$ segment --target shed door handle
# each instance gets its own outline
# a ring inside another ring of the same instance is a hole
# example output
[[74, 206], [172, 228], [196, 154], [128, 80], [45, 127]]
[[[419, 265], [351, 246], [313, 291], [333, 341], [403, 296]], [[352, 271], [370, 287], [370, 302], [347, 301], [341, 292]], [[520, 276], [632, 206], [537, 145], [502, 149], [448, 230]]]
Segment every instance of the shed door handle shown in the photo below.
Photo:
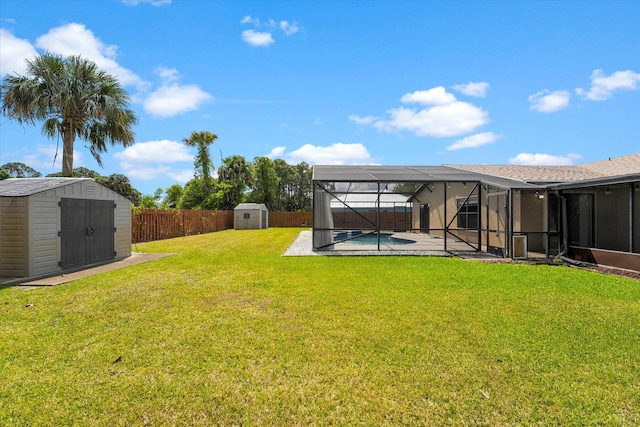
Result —
[[92, 227], [88, 227], [86, 231], [88, 236], [90, 237], [94, 235], [95, 233], [95, 229]]

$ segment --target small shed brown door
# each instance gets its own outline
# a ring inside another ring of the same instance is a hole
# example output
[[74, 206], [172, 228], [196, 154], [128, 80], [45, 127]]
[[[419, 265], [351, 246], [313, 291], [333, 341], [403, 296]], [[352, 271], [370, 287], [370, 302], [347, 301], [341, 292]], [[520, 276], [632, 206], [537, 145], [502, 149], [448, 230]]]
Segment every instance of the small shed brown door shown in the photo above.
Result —
[[61, 249], [62, 255], [61, 266], [65, 268], [81, 266], [109, 260], [114, 258], [114, 202], [110, 200], [63, 199], [61, 201]]

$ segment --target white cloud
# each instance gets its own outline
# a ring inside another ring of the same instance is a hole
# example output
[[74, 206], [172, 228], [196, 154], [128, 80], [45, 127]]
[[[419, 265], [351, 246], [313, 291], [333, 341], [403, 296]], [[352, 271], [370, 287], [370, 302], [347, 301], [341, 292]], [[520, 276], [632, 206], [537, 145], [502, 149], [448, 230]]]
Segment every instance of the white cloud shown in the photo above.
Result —
[[280, 27], [284, 32], [287, 36], [297, 33], [299, 30], [297, 23], [290, 23], [287, 21], [284, 20], [280, 21]]
[[204, 103], [213, 99], [212, 95], [202, 90], [198, 85], [181, 85], [176, 82], [179, 78], [178, 71], [174, 68], [159, 67], [155, 70], [162, 80], [162, 84], [144, 100], [143, 107], [145, 111], [154, 116], [164, 118], [174, 116], [195, 110]]
[[370, 124], [379, 130], [388, 132], [401, 131], [408, 131], [413, 133], [417, 136], [434, 137], [446, 137], [462, 135], [473, 132], [479, 127], [489, 122], [489, 115], [485, 110], [470, 103], [460, 101], [452, 94], [446, 91], [445, 87], [440, 86], [427, 90], [417, 91], [403, 95], [400, 100], [404, 103], [416, 103], [428, 106], [422, 109], [399, 107], [388, 110], [390, 118], [386, 120], [369, 116], [363, 117], [356, 115], [351, 115], [349, 119], [359, 124]]
[[457, 101], [447, 105], [440, 105], [426, 109], [418, 110], [401, 107], [389, 110], [391, 116], [390, 120], [378, 120], [373, 124], [377, 129], [389, 132], [398, 131], [412, 131], [416, 136], [439, 137], [446, 137], [462, 135], [475, 131], [479, 127], [489, 122], [488, 113], [480, 108], [465, 102]]
[[567, 91], [556, 90], [552, 92], [546, 89], [528, 97], [528, 99], [531, 104], [530, 109], [540, 112], [547, 113], [555, 112], [565, 108], [569, 105], [571, 94]]
[[126, 148], [122, 151], [114, 154], [114, 158], [119, 159], [121, 167], [127, 176], [134, 179], [145, 180], [151, 180], [163, 177], [169, 177], [179, 182], [185, 183], [193, 177], [193, 169], [190, 165], [189, 169], [177, 168], [171, 163], [189, 162], [193, 162], [194, 156], [189, 152], [189, 148], [184, 144], [175, 141], [165, 140], [158, 141], [140, 142]]
[[255, 31], [250, 29], [242, 32], [242, 39], [247, 43], [253, 46], [268, 46], [275, 42], [270, 32], [263, 32]]
[[140, 142], [126, 148], [122, 151], [114, 154], [115, 159], [132, 163], [166, 163], [181, 162], [185, 161], [192, 162], [194, 157], [189, 151], [187, 146], [179, 142], [167, 140], [160, 140], [156, 141]]
[[40, 37], [36, 41], [36, 46], [41, 49], [65, 56], [75, 55], [79, 55], [94, 62], [98, 67], [111, 75], [115, 76], [123, 86], [133, 85], [140, 89], [144, 89], [148, 87], [148, 83], [144, 81], [132, 71], [123, 67], [116, 62], [117, 46], [113, 45], [106, 45], [89, 30], [84, 25], [76, 23], [72, 23], [51, 29], [48, 33]]
[[280, 157], [284, 154], [286, 150], [286, 146], [279, 146], [274, 148], [265, 156], [271, 159]]
[[246, 15], [240, 22], [243, 24], [252, 24], [257, 27], [261, 26], [260, 25], [260, 23], [259, 19], [255, 18], [253, 18], [249, 15]]
[[424, 105], [445, 105], [453, 103], [457, 100], [454, 95], [447, 92], [445, 88], [441, 86], [439, 86], [428, 90], [416, 91], [412, 93], [408, 93], [402, 96], [401, 102], [406, 103], [416, 103]]
[[492, 132], [483, 132], [485, 133], [480, 133], [469, 136], [456, 141], [455, 143], [445, 148], [450, 151], [467, 148], [473, 148], [488, 144], [494, 143], [497, 139], [501, 137], [500, 135], [497, 135]]
[[[62, 169], [63, 148], [61, 144], [58, 148], [53, 144], [51, 145], [37, 145], [32, 153], [24, 156], [21, 161], [23, 163], [39, 171], [44, 175], [51, 173], [60, 172]], [[83, 165], [82, 153], [74, 149], [73, 152], [73, 167], [76, 168]]]
[[573, 165], [581, 157], [580, 155], [571, 153], [563, 156], [562, 155], [558, 156], [554, 155], [535, 153], [537, 154], [529, 153], [519, 153], [518, 155], [508, 160], [509, 164], [516, 165], [552, 166], [566, 166]]
[[7, 74], [16, 74], [23, 75], [27, 68], [26, 59], [31, 59], [38, 55], [38, 53], [28, 40], [18, 38], [8, 31], [0, 28], [0, 52], [3, 52], [0, 56], [0, 78]]
[[169, 68], [160, 66], [155, 69], [156, 74], [158, 74], [164, 83], [169, 83], [179, 80], [179, 74], [177, 68]]
[[360, 117], [360, 116], [351, 114], [348, 118], [352, 121], [360, 125], [364, 125], [371, 124], [377, 120], [379, 119], [377, 117], [371, 116]]
[[277, 147], [272, 150], [270, 154], [278, 153], [272, 157], [278, 157], [283, 158], [290, 164], [297, 164], [303, 161], [311, 165], [317, 164], [336, 165], [373, 164], [370, 154], [364, 145], [359, 143], [336, 143], [329, 146], [315, 146], [311, 144], [306, 144], [296, 150], [286, 153], [286, 147]]
[[166, 165], [147, 165], [131, 164], [127, 162], [122, 162], [121, 167], [125, 175], [133, 179], [149, 181], [168, 177], [178, 182], [185, 183], [194, 177], [194, 173], [193, 169], [188, 169], [178, 170]]
[[617, 71], [608, 76], [605, 76], [602, 69], [595, 69], [591, 75], [591, 87], [588, 91], [581, 88], [576, 89], [576, 93], [586, 99], [594, 101], [601, 101], [606, 100], [612, 97], [614, 91], [621, 90], [636, 90], [640, 81], [640, 74], [631, 70], [621, 71]]
[[146, 3], [148, 3], [154, 6], [161, 6], [170, 4], [172, 0], [121, 0], [121, 2], [129, 6], [135, 6], [139, 4]]
[[453, 89], [462, 93], [469, 96], [478, 97], [485, 97], [487, 89], [489, 88], [489, 83], [485, 82], [470, 82], [470, 83], [454, 85]]

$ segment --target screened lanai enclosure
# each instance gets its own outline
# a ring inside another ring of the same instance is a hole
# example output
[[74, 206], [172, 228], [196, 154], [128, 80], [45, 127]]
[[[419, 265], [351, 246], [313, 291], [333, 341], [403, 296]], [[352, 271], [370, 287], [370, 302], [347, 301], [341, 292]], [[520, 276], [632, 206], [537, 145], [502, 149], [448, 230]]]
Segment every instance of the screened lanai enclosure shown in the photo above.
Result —
[[315, 166], [313, 178], [314, 198], [313, 251], [415, 251], [421, 253], [450, 252], [485, 252], [499, 256], [518, 257], [547, 256], [558, 254], [558, 225], [549, 211], [559, 210], [558, 202], [539, 186], [517, 181], [444, 166]]

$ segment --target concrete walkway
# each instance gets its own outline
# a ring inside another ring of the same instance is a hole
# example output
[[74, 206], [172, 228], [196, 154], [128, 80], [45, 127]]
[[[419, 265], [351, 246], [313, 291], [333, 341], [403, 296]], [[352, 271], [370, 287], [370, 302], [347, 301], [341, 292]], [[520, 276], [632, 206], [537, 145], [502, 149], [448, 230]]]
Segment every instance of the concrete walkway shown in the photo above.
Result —
[[169, 253], [162, 254], [152, 253], [133, 253], [130, 257], [117, 261], [81, 270], [66, 272], [53, 276], [49, 275], [44, 277], [16, 278], [0, 279], [0, 287], [13, 286], [22, 286], [26, 287], [43, 286], [54, 286], [105, 272], [111, 271], [169, 256], [174, 255]]

